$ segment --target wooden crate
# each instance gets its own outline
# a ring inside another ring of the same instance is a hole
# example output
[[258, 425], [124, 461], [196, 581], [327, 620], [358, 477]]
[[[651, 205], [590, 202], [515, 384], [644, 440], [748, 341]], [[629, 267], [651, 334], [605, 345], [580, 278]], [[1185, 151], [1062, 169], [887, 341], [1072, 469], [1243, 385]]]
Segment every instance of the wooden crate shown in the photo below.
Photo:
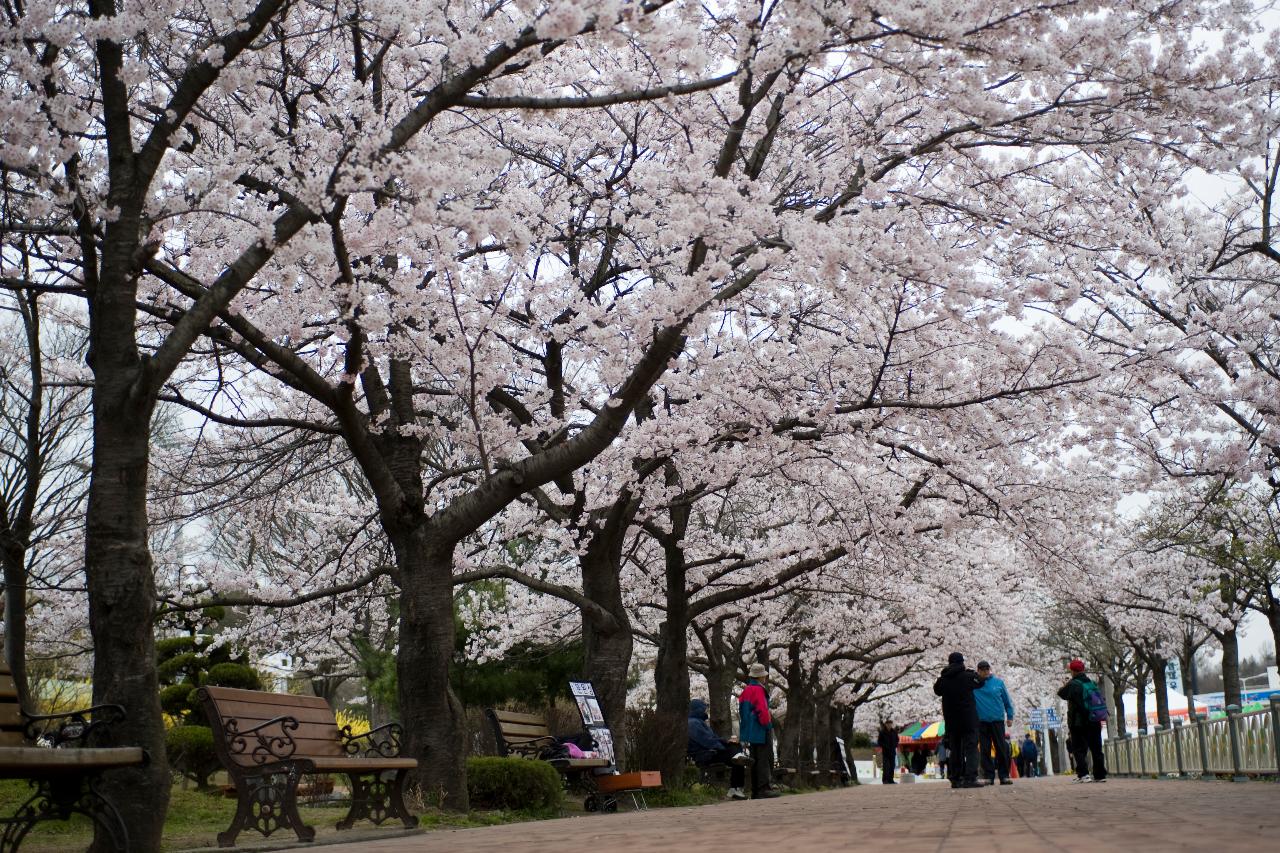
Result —
[[661, 775], [660, 771], [641, 771], [637, 772], [598, 776], [594, 779], [601, 793], [613, 793], [625, 791], [649, 789], [662, 787]]

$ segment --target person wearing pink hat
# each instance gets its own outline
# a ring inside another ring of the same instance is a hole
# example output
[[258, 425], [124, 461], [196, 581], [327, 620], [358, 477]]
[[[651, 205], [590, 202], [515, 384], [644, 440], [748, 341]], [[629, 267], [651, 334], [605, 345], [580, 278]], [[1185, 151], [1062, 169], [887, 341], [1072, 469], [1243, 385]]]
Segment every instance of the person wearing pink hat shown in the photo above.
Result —
[[[1108, 716], [1105, 701], [1097, 684], [1086, 675], [1084, 662], [1078, 658], [1070, 661], [1067, 667], [1072, 677], [1058, 692], [1059, 697], [1068, 702], [1067, 724], [1069, 729], [1077, 782], [1105, 782], [1107, 773], [1102, 746], [1101, 729]], [[1086, 761], [1086, 756], [1092, 756], [1092, 774]]]

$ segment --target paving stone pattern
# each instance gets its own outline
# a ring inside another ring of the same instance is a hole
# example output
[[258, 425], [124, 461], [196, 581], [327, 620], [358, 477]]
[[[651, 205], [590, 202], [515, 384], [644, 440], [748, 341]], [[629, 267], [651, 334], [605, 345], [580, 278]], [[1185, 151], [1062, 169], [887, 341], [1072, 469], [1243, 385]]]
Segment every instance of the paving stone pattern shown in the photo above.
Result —
[[1238, 784], [1222, 782], [1110, 779], [1104, 784], [1072, 784], [1067, 778], [1020, 780], [1014, 786], [954, 791], [944, 784], [874, 785], [776, 799], [611, 815], [595, 815], [477, 829], [441, 831], [383, 841], [325, 846], [324, 853], [563, 853], [568, 850], [637, 853], [665, 853], [746, 849], [777, 853], [850, 850], [943, 851], [950, 853], [1022, 851], [1280, 851], [1280, 783], [1260, 781]]

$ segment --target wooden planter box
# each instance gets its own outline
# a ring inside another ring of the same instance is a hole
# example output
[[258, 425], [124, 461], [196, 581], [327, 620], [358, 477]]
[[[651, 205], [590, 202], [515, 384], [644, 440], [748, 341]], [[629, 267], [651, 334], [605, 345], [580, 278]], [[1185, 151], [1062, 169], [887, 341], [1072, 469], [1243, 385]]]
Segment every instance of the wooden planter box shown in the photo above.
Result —
[[640, 771], [629, 773], [597, 776], [594, 780], [600, 792], [605, 793], [614, 793], [626, 791], [658, 788], [662, 787], [661, 775], [660, 771]]

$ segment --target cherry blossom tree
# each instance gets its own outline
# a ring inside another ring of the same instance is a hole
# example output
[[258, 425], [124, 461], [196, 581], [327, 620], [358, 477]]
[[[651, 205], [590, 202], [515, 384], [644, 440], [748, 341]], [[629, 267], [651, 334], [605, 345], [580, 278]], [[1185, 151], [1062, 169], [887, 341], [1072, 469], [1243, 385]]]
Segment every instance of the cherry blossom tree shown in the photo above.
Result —
[[[88, 397], [78, 381], [77, 359], [84, 353], [79, 325], [58, 306], [56, 297], [19, 287], [0, 294], [0, 326], [4, 348], [0, 352], [0, 556], [4, 573], [4, 651], [22, 704], [34, 709], [28, 678], [28, 651], [32, 642], [55, 655], [66, 650], [52, 647], [59, 635], [45, 630], [30, 637], [29, 614], [39, 612], [34, 626], [54, 628], [61, 621], [51, 618], [53, 600], [67, 604], [67, 590], [84, 582], [78, 571], [76, 551], [81, 549], [81, 517], [85, 495], [82, 460], [88, 440]], [[5, 248], [0, 264], [13, 266], [15, 284], [32, 280], [34, 255], [22, 241]]]

